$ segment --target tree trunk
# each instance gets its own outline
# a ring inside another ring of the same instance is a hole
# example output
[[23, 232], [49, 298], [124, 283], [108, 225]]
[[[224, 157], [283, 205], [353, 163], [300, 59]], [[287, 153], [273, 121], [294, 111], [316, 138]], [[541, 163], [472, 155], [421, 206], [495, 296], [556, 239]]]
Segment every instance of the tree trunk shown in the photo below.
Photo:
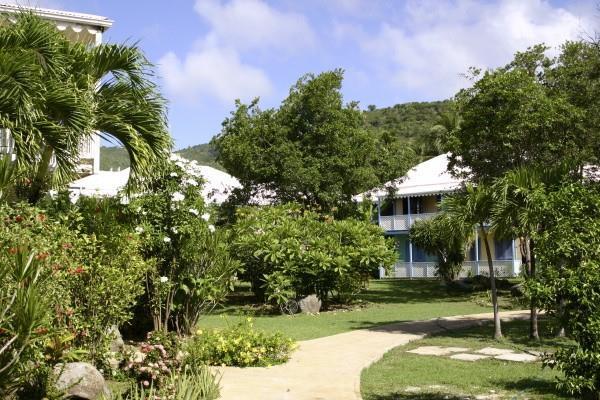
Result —
[[[558, 308], [559, 320], [562, 321], [566, 306], [566, 302], [564, 298], [564, 297], [561, 296], [559, 300]], [[556, 334], [556, 337], [565, 337], [566, 335], [566, 330], [562, 322], [560, 322], [560, 325], [558, 330]]]
[[53, 153], [53, 147], [46, 145], [43, 151], [39, 162], [37, 168], [36, 174], [33, 179], [30, 190], [28, 200], [30, 204], [34, 204], [38, 202], [42, 195], [42, 191], [44, 186], [45, 181], [47, 177]]
[[[537, 304], [536, 300], [533, 295], [531, 299], [530, 322], [530, 338], [533, 339], [539, 340], [538, 323], [538, 319]], [[534, 279], [536, 274], [536, 266], [535, 259], [534, 242], [530, 237], [529, 242], [530, 268], [530, 279]]]
[[480, 226], [481, 235], [484, 243], [488, 264], [492, 299], [494, 319], [494, 339], [502, 339], [501, 322], [499, 312], [498, 300], [496, 284], [495, 279], [495, 275], [489, 242], [488, 235], [482, 222]]

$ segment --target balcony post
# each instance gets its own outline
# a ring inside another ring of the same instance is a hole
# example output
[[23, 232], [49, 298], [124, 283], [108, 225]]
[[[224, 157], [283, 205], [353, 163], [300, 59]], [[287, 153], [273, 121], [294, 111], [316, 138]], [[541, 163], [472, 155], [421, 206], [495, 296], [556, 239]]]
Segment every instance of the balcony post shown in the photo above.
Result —
[[516, 266], [515, 262], [516, 254], [515, 240], [513, 237], [512, 242], [512, 275], [513, 277], [517, 275]]
[[378, 219], [378, 224], [381, 228], [381, 199], [378, 195], [377, 199], [377, 203]]
[[476, 275], [480, 275], [480, 269], [479, 250], [479, 241], [478, 230], [479, 229], [475, 228], [475, 251], [476, 271]]
[[[411, 242], [409, 238], [409, 276], [412, 280], [413, 274], [413, 255], [412, 240]], [[412, 225], [411, 209], [410, 196], [407, 197], [408, 219], [408, 224], [409, 232]]]

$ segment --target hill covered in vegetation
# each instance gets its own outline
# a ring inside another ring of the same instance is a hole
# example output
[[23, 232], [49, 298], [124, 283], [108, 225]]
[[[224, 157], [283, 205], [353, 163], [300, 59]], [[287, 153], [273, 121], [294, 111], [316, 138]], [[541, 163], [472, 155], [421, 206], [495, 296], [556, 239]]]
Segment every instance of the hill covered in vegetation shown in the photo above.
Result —
[[[420, 158], [436, 155], [437, 150], [433, 142], [437, 139], [431, 129], [440, 122], [441, 116], [451, 111], [451, 101], [417, 102], [398, 104], [391, 107], [381, 108], [370, 106], [364, 113], [367, 124], [376, 128], [385, 129], [398, 135], [400, 139], [415, 148]], [[223, 169], [216, 161], [216, 150], [208, 143], [191, 146], [175, 152], [181, 156], [190, 160], [196, 160], [199, 164], [211, 166], [218, 169]], [[101, 169], [106, 170], [127, 168], [129, 164], [127, 153], [122, 147], [101, 147]]]
[[[177, 151], [175, 153], [189, 160], [196, 160], [199, 164], [213, 167], [221, 170], [223, 169], [216, 161], [216, 153], [214, 149], [210, 144], [206, 143], [188, 147]], [[106, 147], [101, 147], [100, 164], [101, 170], [114, 170], [126, 168], [129, 166], [129, 158], [124, 148], [115, 146], [113, 147]]]

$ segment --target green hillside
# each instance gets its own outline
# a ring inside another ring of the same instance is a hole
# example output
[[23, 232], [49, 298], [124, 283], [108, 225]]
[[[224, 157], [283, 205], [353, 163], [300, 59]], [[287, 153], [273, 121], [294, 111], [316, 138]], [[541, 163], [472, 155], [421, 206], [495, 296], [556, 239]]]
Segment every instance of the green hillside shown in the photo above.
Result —
[[[366, 121], [370, 126], [388, 130], [395, 133], [409, 145], [414, 147], [421, 159], [435, 155], [439, 152], [435, 147], [434, 142], [436, 138], [432, 128], [439, 123], [441, 115], [451, 110], [451, 101], [435, 101], [433, 102], [416, 102], [399, 104], [385, 108], [376, 108], [371, 105], [365, 113]], [[206, 143], [188, 147], [175, 152], [188, 160], [195, 160], [200, 164], [222, 169], [216, 162], [216, 151], [210, 144]], [[129, 167], [129, 161], [125, 150], [121, 147], [101, 147], [101, 170], [124, 168]]]
[[[196, 160], [199, 164], [213, 167], [222, 170], [222, 167], [215, 162], [216, 156], [215, 150], [209, 144], [201, 144], [192, 146], [176, 151], [176, 153], [189, 160]], [[101, 147], [100, 164], [101, 170], [122, 169], [129, 166], [129, 161], [128, 156], [124, 148], [120, 147], [105, 147]]]

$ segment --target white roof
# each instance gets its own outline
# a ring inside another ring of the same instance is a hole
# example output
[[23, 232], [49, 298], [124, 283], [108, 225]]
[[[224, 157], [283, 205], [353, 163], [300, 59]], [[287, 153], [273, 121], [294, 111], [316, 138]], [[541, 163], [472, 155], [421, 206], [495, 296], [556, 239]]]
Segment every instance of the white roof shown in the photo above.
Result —
[[105, 17], [96, 15], [59, 10], [19, 5], [7, 3], [0, 3], [0, 13], [17, 13], [26, 10], [31, 11], [40, 16], [46, 19], [92, 26], [106, 29], [112, 26], [113, 21]]
[[[116, 196], [125, 186], [129, 178], [130, 168], [119, 171], [99, 171], [96, 173], [77, 180], [68, 185], [71, 196], [75, 199], [82, 195], [95, 197]], [[224, 172], [208, 166], [197, 166], [204, 181], [202, 193], [205, 199], [209, 202], [220, 204], [227, 200], [233, 189], [241, 186], [238, 180], [232, 176]]]
[[116, 196], [121, 189], [126, 185], [129, 178], [130, 169], [127, 168], [120, 171], [99, 171], [93, 174], [79, 179], [73, 182], [69, 186], [69, 190], [73, 195], [96, 196]]
[[361, 194], [354, 198], [360, 202], [365, 197], [383, 198], [388, 196], [391, 188], [396, 197], [422, 196], [452, 192], [457, 190], [462, 186], [463, 180], [453, 177], [448, 171], [448, 154], [442, 154], [421, 163], [409, 170], [405, 176], [385, 183], [382, 188], [376, 188], [372, 190]]

